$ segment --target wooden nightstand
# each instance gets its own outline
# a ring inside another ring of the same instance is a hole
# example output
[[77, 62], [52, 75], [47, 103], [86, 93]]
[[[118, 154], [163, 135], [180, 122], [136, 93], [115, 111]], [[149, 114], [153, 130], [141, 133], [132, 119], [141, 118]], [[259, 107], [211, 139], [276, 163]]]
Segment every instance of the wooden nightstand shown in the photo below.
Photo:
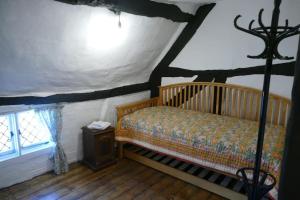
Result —
[[94, 170], [98, 170], [112, 164], [116, 162], [115, 149], [115, 138], [114, 128], [110, 127], [104, 130], [93, 129], [89, 129], [86, 127], [82, 127], [83, 133], [83, 150], [84, 154], [83, 163], [84, 163]]

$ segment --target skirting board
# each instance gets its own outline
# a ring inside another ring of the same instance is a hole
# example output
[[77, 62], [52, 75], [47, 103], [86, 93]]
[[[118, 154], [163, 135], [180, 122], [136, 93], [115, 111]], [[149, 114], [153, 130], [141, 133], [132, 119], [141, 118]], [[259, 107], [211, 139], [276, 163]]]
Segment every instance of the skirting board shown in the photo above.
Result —
[[[180, 161], [175, 160], [167, 165], [167, 164], [162, 161], [160, 162], [154, 159], [150, 159], [156, 154], [153, 151], [141, 150], [143, 148], [136, 147], [131, 147], [129, 148], [124, 148], [124, 156], [128, 158], [150, 167], [167, 174], [175, 177], [189, 183], [219, 195], [232, 200], [246, 200], [247, 198], [245, 195], [214, 183], [204, 179], [199, 177], [201, 173], [197, 176], [194, 175], [176, 168], [174, 166], [180, 163]], [[172, 166], [172, 163], [177, 161], [178, 163]], [[209, 179], [213, 179], [212, 175]]]

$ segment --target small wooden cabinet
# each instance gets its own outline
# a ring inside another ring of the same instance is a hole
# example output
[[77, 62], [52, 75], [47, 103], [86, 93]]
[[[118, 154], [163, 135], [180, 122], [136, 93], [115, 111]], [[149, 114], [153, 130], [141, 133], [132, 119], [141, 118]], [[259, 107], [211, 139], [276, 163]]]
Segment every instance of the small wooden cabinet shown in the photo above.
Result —
[[84, 163], [94, 170], [98, 170], [112, 164], [116, 162], [115, 149], [115, 143], [114, 136], [115, 138], [114, 128], [110, 127], [104, 130], [93, 129], [89, 129], [86, 127], [82, 127], [83, 133], [83, 150], [84, 154], [83, 163]]

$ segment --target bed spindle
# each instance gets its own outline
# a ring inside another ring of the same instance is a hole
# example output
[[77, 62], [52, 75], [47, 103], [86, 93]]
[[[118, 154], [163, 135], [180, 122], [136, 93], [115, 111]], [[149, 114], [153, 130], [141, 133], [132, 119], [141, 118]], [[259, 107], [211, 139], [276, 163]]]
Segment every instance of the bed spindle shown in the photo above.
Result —
[[[259, 115], [261, 111], [261, 91], [256, 89], [229, 84], [206, 82], [193, 82], [191, 83], [184, 83], [165, 86], [160, 87], [160, 96], [158, 101], [159, 105], [176, 107], [198, 111], [224, 115], [227, 116], [250, 120], [259, 121]], [[267, 122], [276, 125], [286, 126], [290, 101], [289, 99], [272, 94], [269, 94], [269, 102], [267, 114]]]

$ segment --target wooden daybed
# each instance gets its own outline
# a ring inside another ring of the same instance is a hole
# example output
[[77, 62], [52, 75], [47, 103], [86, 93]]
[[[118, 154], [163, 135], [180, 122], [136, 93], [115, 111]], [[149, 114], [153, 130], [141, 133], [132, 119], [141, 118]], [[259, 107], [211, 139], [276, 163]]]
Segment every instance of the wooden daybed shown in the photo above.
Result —
[[[193, 83], [185, 83], [169, 85], [160, 87], [160, 93], [159, 97], [146, 100], [117, 107], [117, 119], [116, 140], [123, 144], [124, 142], [134, 144], [196, 164], [211, 169], [233, 176], [239, 168], [246, 167], [253, 167], [255, 153], [260, 107], [261, 91], [256, 89], [236, 85], [217, 83], [191, 82]], [[270, 94], [267, 118], [267, 123], [262, 168], [272, 173], [278, 181], [284, 143], [285, 131], [290, 105], [290, 100], [274, 94]], [[277, 190], [272, 190], [272, 196], [276, 198]], [[122, 157], [122, 145], [120, 145], [120, 154]]]

